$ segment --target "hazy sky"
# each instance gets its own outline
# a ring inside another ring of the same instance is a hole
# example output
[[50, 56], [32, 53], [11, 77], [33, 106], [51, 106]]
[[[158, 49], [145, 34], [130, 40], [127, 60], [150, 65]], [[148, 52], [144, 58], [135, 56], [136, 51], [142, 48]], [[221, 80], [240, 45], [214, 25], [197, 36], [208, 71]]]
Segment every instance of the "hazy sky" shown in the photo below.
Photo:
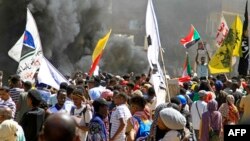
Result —
[[[145, 19], [147, 0], [31, 0], [28, 6], [31, 10], [36, 20], [42, 43], [45, 56], [64, 74], [68, 74], [77, 69], [84, 71], [88, 71], [91, 63], [91, 54], [98, 40], [111, 28], [113, 29], [112, 35], [108, 44], [105, 50], [101, 64], [101, 69], [115, 72], [124, 73], [131, 71], [137, 72], [148, 71], [148, 65], [145, 51], [141, 48], [135, 48], [135, 46], [144, 46], [145, 28]], [[201, 35], [202, 39], [210, 43], [211, 49], [214, 49], [214, 37], [213, 33], [216, 29], [218, 24], [221, 11], [226, 11], [231, 14], [238, 13], [243, 15], [245, 6], [245, 0], [153, 0], [155, 10], [158, 21], [160, 35], [162, 46], [165, 50], [164, 57], [168, 73], [173, 76], [180, 75], [186, 50], [180, 45], [179, 40], [189, 32], [190, 26], [192, 23]], [[0, 0], [0, 16], [1, 20], [0, 27], [0, 57], [0, 69], [10, 73], [15, 73], [17, 64], [7, 56], [7, 52], [21, 35], [25, 25], [25, 19], [26, 5], [25, 0], [7, 0]], [[192, 63], [194, 59], [197, 45], [188, 50]], [[134, 40], [125, 35], [121, 36], [117, 36], [114, 34], [121, 34], [134, 35]], [[117, 54], [123, 55], [116, 61]], [[6, 66], [6, 62], [11, 62]]]

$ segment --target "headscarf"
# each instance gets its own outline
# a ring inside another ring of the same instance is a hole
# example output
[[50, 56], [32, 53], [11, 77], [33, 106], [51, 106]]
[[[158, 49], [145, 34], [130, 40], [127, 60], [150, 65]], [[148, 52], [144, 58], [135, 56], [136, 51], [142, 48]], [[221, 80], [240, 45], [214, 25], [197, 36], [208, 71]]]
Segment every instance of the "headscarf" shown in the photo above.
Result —
[[103, 98], [107, 100], [112, 97], [113, 97], [113, 92], [111, 90], [107, 89], [105, 89], [101, 94], [101, 98]]
[[218, 103], [214, 100], [210, 100], [208, 103], [207, 107], [209, 112], [212, 113], [212, 112], [217, 110], [218, 106]]
[[234, 104], [234, 102], [235, 100], [233, 95], [227, 95], [226, 99], [229, 104]]
[[18, 125], [15, 121], [11, 120], [7, 120], [3, 121], [0, 125], [0, 140], [3, 141], [15, 141], [17, 138]]
[[163, 121], [164, 125], [170, 129], [175, 130], [179, 130], [184, 129], [184, 128], [186, 124], [186, 118], [178, 111], [172, 108], [166, 108], [162, 110], [161, 110], [159, 114], [162, 121]]
[[210, 126], [213, 130], [221, 131], [222, 125], [222, 117], [220, 112], [218, 111], [217, 110], [217, 105], [218, 107], [217, 101], [213, 99], [214, 100], [209, 101], [207, 105], [208, 111], [202, 114], [202, 118], [201, 135], [201, 141], [208, 141], [208, 138]]
[[222, 124], [234, 124], [238, 122], [239, 118], [239, 113], [237, 108], [234, 104], [234, 97], [231, 95], [227, 95], [228, 96], [226, 98], [227, 102], [222, 104], [219, 109], [220, 113], [221, 113], [223, 118], [224, 118], [224, 123]]

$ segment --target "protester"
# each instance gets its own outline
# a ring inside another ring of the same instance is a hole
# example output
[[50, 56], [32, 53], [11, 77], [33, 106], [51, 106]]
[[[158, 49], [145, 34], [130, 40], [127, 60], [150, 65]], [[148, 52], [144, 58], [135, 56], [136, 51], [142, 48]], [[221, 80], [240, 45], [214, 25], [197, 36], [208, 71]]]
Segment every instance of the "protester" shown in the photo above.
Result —
[[71, 111], [66, 111], [64, 104], [66, 100], [67, 94], [65, 89], [60, 89], [57, 93], [57, 100], [58, 102], [54, 105], [56, 106], [53, 106], [47, 109], [47, 112], [50, 114], [60, 112], [68, 112], [68, 113]]
[[93, 103], [94, 111], [95, 111], [94, 115], [89, 124], [89, 131], [87, 140], [90, 141], [108, 141], [109, 137], [108, 136], [108, 131], [106, 127], [105, 120], [107, 117], [109, 112], [108, 108], [109, 109], [107, 101], [101, 98], [97, 98]]
[[165, 134], [165, 131], [163, 131], [157, 126], [157, 122], [159, 117], [159, 113], [161, 110], [166, 108], [170, 106], [169, 105], [168, 103], [165, 103], [158, 105], [155, 110], [153, 121], [150, 129], [150, 135], [148, 137], [147, 141], [157, 141], [163, 138]]
[[23, 85], [24, 85], [24, 92], [21, 92], [19, 98], [18, 102], [16, 108], [17, 106], [17, 119], [16, 117], [17, 122], [20, 122], [21, 118], [22, 118], [23, 114], [29, 110], [30, 110], [30, 109], [27, 103], [27, 98], [28, 92], [32, 87], [32, 83], [29, 81], [25, 81]]
[[[144, 98], [139, 96], [135, 96], [131, 98], [129, 102], [131, 114], [133, 115], [128, 122], [127, 128], [126, 130], [127, 140], [129, 141], [133, 141], [139, 139], [146, 139], [150, 132], [150, 127], [152, 123], [152, 122], [149, 117], [147, 112], [145, 112], [145, 110], [146, 102]], [[140, 126], [142, 126], [145, 128], [140, 128]]]
[[93, 114], [90, 105], [86, 103], [86, 100], [84, 96], [83, 95], [83, 90], [78, 88], [76, 88], [73, 92], [72, 97], [74, 104], [70, 111], [70, 115], [75, 119], [77, 127], [78, 127], [76, 133], [77, 131], [77, 135], [79, 135], [81, 141], [86, 141], [89, 128], [88, 127]]
[[199, 100], [194, 102], [191, 107], [192, 127], [193, 125], [194, 134], [197, 141], [199, 138], [200, 123], [202, 118], [202, 114], [207, 111], [207, 103], [205, 101], [206, 95], [206, 91], [202, 90], [198, 92], [199, 96]]
[[126, 135], [125, 137], [125, 132], [127, 124], [128, 119], [131, 117], [131, 114], [127, 105], [126, 106], [128, 97], [127, 99], [127, 97], [126, 94], [122, 93], [119, 94], [114, 97], [114, 101], [117, 106], [114, 110], [111, 115], [110, 122], [111, 123], [110, 141], [125, 141]]
[[199, 137], [200, 141], [209, 141], [209, 132], [213, 132], [213, 133], [216, 137], [217, 140], [219, 140], [219, 138], [221, 135], [223, 126], [222, 125], [222, 118], [221, 114], [217, 109], [218, 104], [217, 103], [215, 100], [210, 100], [207, 105], [208, 111], [202, 114], [201, 122], [200, 131]]
[[161, 110], [159, 114], [159, 117], [157, 121], [157, 125], [159, 128], [160, 129], [165, 131], [165, 135], [164, 136], [160, 141], [180, 141], [183, 137], [184, 139], [185, 134], [184, 133], [184, 129], [186, 124], [186, 120], [184, 116], [178, 111], [172, 108], [166, 108], [162, 110]]
[[28, 93], [27, 101], [28, 105], [31, 109], [24, 114], [20, 122], [20, 124], [22, 127], [24, 131], [26, 140], [29, 141], [37, 141], [38, 139], [39, 132], [41, 131], [43, 122], [44, 122], [45, 116], [45, 111], [39, 107], [40, 104], [42, 100], [41, 94], [40, 96], [39, 91], [35, 90], [30, 90]]
[[[198, 60], [199, 56], [199, 49], [203, 49], [204, 51], [205, 47], [205, 44], [203, 42], [199, 42], [198, 45], [199, 46], [197, 50], [196, 58], [195, 59], [197, 66], [197, 70], [196, 70], [198, 78], [203, 79], [209, 78], [208, 77], [208, 73], [209, 75], [208, 68], [208, 64], [206, 62], [206, 57], [202, 56], [200, 59], [200, 61]], [[208, 62], [210, 61], [210, 57], [207, 50], [206, 49], [206, 54], [208, 58]]]
[[[246, 89], [246, 96], [243, 96], [241, 99], [239, 107], [240, 107], [240, 111], [244, 112], [243, 113], [241, 120], [241, 122], [249, 121], [250, 117], [250, 110], [248, 109], [250, 106], [250, 84], [248, 84], [245, 89]], [[250, 124], [249, 122], [248, 124]]]
[[14, 119], [16, 111], [16, 105], [15, 103], [10, 96], [10, 92], [8, 91], [10, 91], [9, 87], [5, 86], [1, 87], [0, 88], [0, 99], [1, 97], [0, 102], [0, 107], [5, 107], [5, 106], [10, 108], [12, 111], [12, 118]]
[[234, 104], [234, 100], [235, 101], [233, 96], [231, 95], [227, 95], [227, 102], [222, 104], [219, 108], [219, 112], [221, 113], [222, 117], [223, 125], [234, 125], [238, 123], [240, 117], [239, 116], [239, 112], [237, 108]]
[[56, 113], [51, 115], [45, 120], [44, 127], [39, 137], [39, 141], [80, 141], [79, 137], [76, 134], [76, 127], [75, 122], [68, 114], [64, 113]]

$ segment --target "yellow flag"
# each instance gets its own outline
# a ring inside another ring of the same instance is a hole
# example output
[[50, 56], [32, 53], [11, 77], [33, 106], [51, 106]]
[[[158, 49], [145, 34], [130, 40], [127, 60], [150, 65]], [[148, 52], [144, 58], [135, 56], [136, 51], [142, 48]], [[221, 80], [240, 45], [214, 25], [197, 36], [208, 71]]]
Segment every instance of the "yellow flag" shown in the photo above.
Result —
[[231, 72], [231, 66], [232, 56], [240, 56], [241, 52], [241, 47], [240, 49], [241, 44], [242, 28], [242, 23], [239, 16], [236, 16], [235, 20], [231, 26], [231, 27], [227, 36], [221, 46], [216, 52], [211, 59], [208, 65], [211, 74], [223, 73], [227, 73]]
[[97, 59], [99, 55], [101, 55], [105, 47], [110, 35], [112, 30], [110, 28], [110, 30], [104, 37], [99, 40], [96, 46], [92, 55], [92, 62], [93, 62]]
[[233, 31], [232, 31], [234, 34], [235, 38], [233, 38], [234, 44], [232, 42], [232, 46], [234, 47], [233, 53], [233, 56], [237, 56], [238, 57], [242, 56], [241, 43], [242, 39], [243, 25], [241, 20], [239, 16], [237, 16], [233, 24], [232, 23], [232, 27], [231, 27]]
[[95, 69], [99, 62], [102, 55], [104, 49], [107, 43], [110, 36], [112, 30], [110, 28], [110, 30], [104, 37], [99, 40], [94, 50], [92, 57], [92, 63], [89, 73], [90, 76], [92, 76], [92, 75], [95, 70]]

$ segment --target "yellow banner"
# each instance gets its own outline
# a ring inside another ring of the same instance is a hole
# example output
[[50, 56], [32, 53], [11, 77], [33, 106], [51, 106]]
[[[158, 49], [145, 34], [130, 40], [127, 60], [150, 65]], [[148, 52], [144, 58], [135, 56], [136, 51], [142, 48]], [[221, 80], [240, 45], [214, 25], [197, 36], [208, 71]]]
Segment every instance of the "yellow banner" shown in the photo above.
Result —
[[240, 56], [241, 52], [241, 47], [242, 27], [242, 23], [239, 16], [236, 16], [235, 20], [231, 26], [231, 27], [227, 36], [221, 46], [216, 52], [211, 59], [208, 65], [211, 74], [223, 73], [227, 73], [231, 72], [231, 64], [232, 56]]
[[110, 28], [110, 30], [104, 37], [99, 40], [94, 50], [92, 57], [92, 62], [94, 62], [97, 57], [102, 53], [105, 47], [110, 35], [112, 30]]
[[243, 25], [241, 20], [239, 16], [237, 16], [234, 23], [233, 22], [232, 29], [235, 36], [235, 38], [232, 38], [234, 42], [234, 45], [232, 42], [232, 47], [234, 47], [233, 54], [233, 56], [237, 56], [238, 57], [242, 56], [241, 43], [242, 39]]

